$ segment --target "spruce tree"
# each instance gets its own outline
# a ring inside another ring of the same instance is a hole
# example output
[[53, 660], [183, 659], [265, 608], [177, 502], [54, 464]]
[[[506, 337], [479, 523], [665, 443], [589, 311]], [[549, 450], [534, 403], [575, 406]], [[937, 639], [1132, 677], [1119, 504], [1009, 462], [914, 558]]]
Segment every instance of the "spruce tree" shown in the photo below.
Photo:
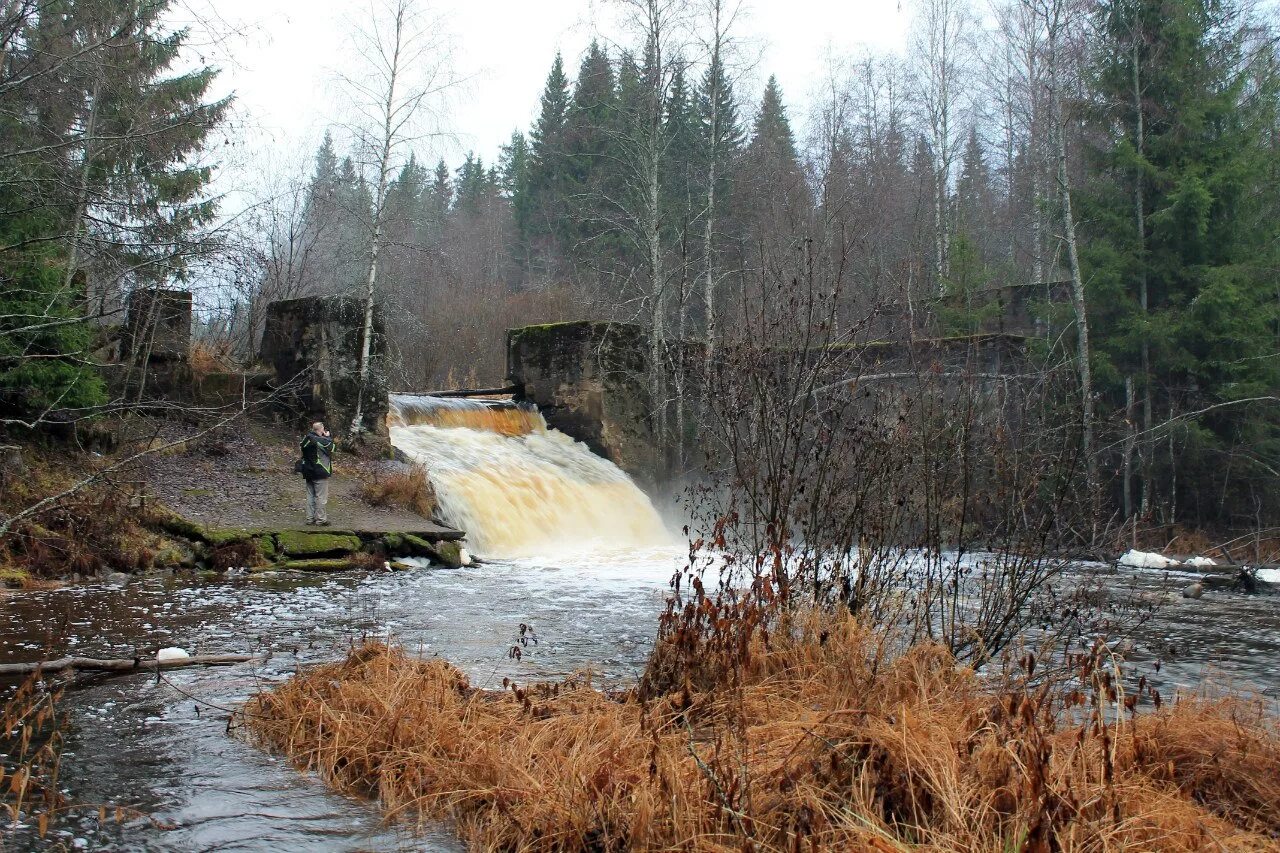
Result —
[[567, 170], [565, 136], [565, 127], [569, 104], [569, 83], [565, 74], [562, 55], [557, 52], [541, 98], [539, 115], [530, 134], [530, 171], [529, 192], [530, 196], [531, 234], [535, 241], [535, 255], [545, 269], [550, 263], [548, 256], [553, 250], [553, 236], [560, 222]]
[[610, 124], [616, 108], [613, 70], [606, 54], [594, 40], [583, 59], [574, 85], [565, 123], [565, 149], [569, 180], [568, 193], [579, 195], [598, 192], [608, 171], [607, 153], [611, 143]]
[[500, 156], [501, 174], [500, 182], [502, 190], [510, 206], [513, 235], [512, 255], [516, 265], [519, 283], [524, 285], [531, 257], [531, 243], [533, 219], [533, 200], [531, 194], [531, 156], [524, 134], [518, 131], [514, 131], [509, 142], [502, 147]]
[[[1274, 411], [1237, 403], [1280, 385], [1274, 353], [1275, 290], [1257, 237], [1267, 229], [1257, 214], [1259, 204], [1275, 197], [1275, 187], [1256, 181], [1271, 168], [1274, 126], [1259, 120], [1259, 109], [1274, 109], [1274, 98], [1258, 97], [1258, 91], [1275, 90], [1274, 65], [1257, 78], [1258, 66], [1245, 61], [1237, 7], [1232, 4], [1182, 0], [1109, 0], [1098, 9], [1101, 42], [1096, 45], [1092, 89], [1100, 125], [1110, 130], [1094, 154], [1099, 174], [1090, 184], [1085, 215], [1092, 226], [1084, 257], [1091, 285], [1089, 299], [1099, 327], [1098, 383], [1114, 411], [1133, 407], [1126, 386], [1134, 389], [1142, 432], [1136, 444], [1143, 485], [1138, 507], [1158, 497], [1163, 516], [1172, 522], [1180, 507], [1217, 517], [1252, 510], [1262, 468], [1248, 461], [1259, 447], [1276, 445], [1280, 423]], [[1180, 451], [1154, 444], [1156, 423], [1187, 410], [1214, 408], [1176, 432], [1185, 441]], [[1217, 506], [1190, 507], [1174, 490], [1174, 478], [1189, 495], [1218, 494]], [[1216, 460], [1244, 458], [1236, 472]], [[1274, 481], [1263, 492], [1275, 494]]]
[[169, 28], [170, 4], [167, 0], [116, 0], [110, 3], [55, 3], [14, 5], [0, 59], [7, 107], [0, 111], [0, 352], [0, 407], [16, 412], [90, 403], [101, 396], [101, 385], [87, 374], [89, 331], [78, 320], [86, 312], [113, 313], [126, 290], [158, 286], [188, 275], [188, 258], [203, 253], [217, 206], [206, 190], [213, 170], [200, 156], [209, 133], [225, 119], [230, 99], [208, 100], [217, 71], [190, 55], [187, 30]]

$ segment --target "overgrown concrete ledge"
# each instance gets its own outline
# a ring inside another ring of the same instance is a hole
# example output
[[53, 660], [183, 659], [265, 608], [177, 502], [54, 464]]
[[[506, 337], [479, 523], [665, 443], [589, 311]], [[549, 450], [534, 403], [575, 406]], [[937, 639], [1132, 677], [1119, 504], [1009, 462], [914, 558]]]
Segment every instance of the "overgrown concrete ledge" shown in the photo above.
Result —
[[328, 572], [405, 566], [399, 560], [405, 557], [425, 558], [438, 565], [455, 568], [465, 564], [462, 549], [463, 531], [425, 523], [422, 530], [408, 531], [320, 528], [233, 528], [206, 526], [174, 514], [164, 515], [160, 523], [165, 532], [193, 543], [197, 566], [217, 571], [243, 569], [252, 572], [277, 571]]

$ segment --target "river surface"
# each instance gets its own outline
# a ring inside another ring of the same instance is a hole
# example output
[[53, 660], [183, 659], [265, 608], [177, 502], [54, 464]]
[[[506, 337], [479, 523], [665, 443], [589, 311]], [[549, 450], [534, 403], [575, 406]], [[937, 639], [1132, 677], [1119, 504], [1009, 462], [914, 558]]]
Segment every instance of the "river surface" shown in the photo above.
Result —
[[[382, 823], [372, 804], [332, 794], [320, 781], [226, 733], [227, 713], [259, 688], [286, 677], [302, 664], [336, 659], [362, 636], [388, 636], [425, 656], [440, 654], [467, 671], [477, 686], [500, 686], [504, 676], [524, 681], [563, 675], [589, 665], [605, 681], [634, 677], [648, 652], [671, 574], [681, 563], [683, 548], [485, 563], [460, 570], [423, 569], [415, 572], [307, 576], [278, 574], [202, 581], [189, 578], [152, 578], [14, 594], [0, 600], [0, 661], [35, 660], [67, 653], [119, 658], [179, 645], [192, 653], [272, 652], [266, 663], [188, 670], [89, 681], [65, 693], [73, 724], [62, 765], [62, 780], [72, 801], [95, 806], [59, 825], [44, 842], [22, 827], [0, 842], [0, 849], [337, 851], [458, 850], [460, 845], [443, 829], [420, 836]], [[1163, 690], [1200, 684], [1212, 672], [1213, 682], [1280, 698], [1280, 596], [1212, 592], [1196, 602], [1176, 594], [1189, 581], [1181, 574], [1091, 566], [1110, 589], [1163, 594], [1165, 605], [1142, 631], [1135, 657], [1139, 666], [1162, 659], [1157, 682]], [[151, 817], [98, 826], [96, 804], [125, 805]], [[539, 642], [523, 648], [519, 661], [508, 656], [522, 623], [532, 626]]]

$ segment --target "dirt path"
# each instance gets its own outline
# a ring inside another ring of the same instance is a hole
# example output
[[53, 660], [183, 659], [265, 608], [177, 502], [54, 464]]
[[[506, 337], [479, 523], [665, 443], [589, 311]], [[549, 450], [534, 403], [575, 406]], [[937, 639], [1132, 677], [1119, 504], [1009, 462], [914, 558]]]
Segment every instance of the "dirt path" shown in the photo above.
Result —
[[[140, 472], [149, 492], [181, 515], [206, 526], [284, 529], [305, 529], [306, 490], [302, 477], [293, 473], [298, 437], [285, 434], [264, 424], [251, 422], [187, 446], [182, 452], [148, 457]], [[446, 532], [450, 530], [407, 509], [370, 506], [358, 494], [363, 481], [403, 464], [387, 460], [367, 461], [343, 453], [340, 446], [334, 458], [334, 477], [330, 480], [329, 519], [335, 529], [377, 532]], [[161, 439], [171, 440], [181, 434], [181, 426], [165, 426]]]

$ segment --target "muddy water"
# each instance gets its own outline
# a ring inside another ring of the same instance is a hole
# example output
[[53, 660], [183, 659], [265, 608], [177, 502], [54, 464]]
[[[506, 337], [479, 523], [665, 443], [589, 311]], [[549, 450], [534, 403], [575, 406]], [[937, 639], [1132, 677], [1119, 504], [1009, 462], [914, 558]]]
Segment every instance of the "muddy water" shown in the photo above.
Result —
[[[125, 805], [151, 816], [100, 828], [94, 808], [51, 834], [55, 847], [106, 850], [318, 850], [331, 851], [458, 850], [457, 842], [441, 829], [420, 837], [382, 824], [370, 804], [335, 796], [316, 780], [226, 734], [227, 712], [259, 687], [288, 676], [300, 664], [333, 659], [361, 636], [388, 634], [424, 655], [440, 654], [467, 670], [476, 684], [499, 685], [505, 675], [525, 682], [590, 666], [604, 679], [630, 678], [646, 656], [668, 579], [682, 556], [674, 549], [490, 563], [456, 571], [426, 569], [410, 573], [313, 577], [279, 575], [205, 582], [151, 579], [119, 585], [85, 585], [0, 599], [0, 660], [32, 660], [65, 652], [114, 658], [173, 644], [197, 653], [271, 651], [265, 664], [166, 673], [160, 681], [143, 676], [107, 679], [67, 692], [74, 725], [63, 764], [63, 780], [72, 801]], [[1107, 586], [1127, 594], [1163, 592], [1168, 600], [1155, 621], [1145, 627], [1136, 654], [1139, 667], [1163, 660], [1159, 681], [1165, 689], [1199, 683], [1209, 663], [1219, 684], [1230, 683], [1280, 697], [1280, 597], [1213, 593], [1196, 602], [1176, 595], [1185, 579], [1151, 571], [1104, 575]], [[539, 642], [523, 648], [519, 661], [508, 656], [522, 623], [533, 626]], [[22, 829], [2, 848], [49, 849]], [[46, 633], [64, 640], [46, 649]]]

